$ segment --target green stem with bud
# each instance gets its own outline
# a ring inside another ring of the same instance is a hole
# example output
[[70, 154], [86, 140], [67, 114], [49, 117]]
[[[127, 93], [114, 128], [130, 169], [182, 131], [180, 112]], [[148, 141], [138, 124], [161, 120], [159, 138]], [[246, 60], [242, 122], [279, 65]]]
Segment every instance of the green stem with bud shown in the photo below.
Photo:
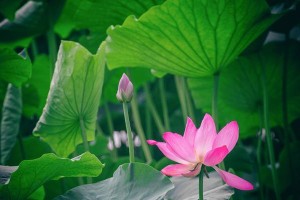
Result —
[[133, 138], [130, 124], [128, 110], [128, 106], [126, 102], [123, 102], [123, 107], [125, 122], [127, 132], [127, 136], [129, 149], [129, 155], [130, 163], [133, 163], [135, 161], [134, 156], [134, 149]]

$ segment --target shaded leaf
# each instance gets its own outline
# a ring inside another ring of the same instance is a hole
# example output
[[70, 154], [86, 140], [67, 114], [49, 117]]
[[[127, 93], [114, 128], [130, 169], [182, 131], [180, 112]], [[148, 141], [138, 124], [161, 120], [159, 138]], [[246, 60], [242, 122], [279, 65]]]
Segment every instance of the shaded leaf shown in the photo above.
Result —
[[[284, 63], [285, 45], [282, 43], [270, 43], [263, 48], [260, 52], [248, 56], [242, 57], [233, 63], [225, 70], [220, 74], [219, 89], [218, 107], [220, 123], [224, 125], [230, 121], [237, 120], [240, 128], [241, 137], [245, 137], [256, 134], [260, 127], [262, 104], [263, 100], [261, 78], [261, 69], [264, 64], [266, 68], [267, 84], [270, 112], [270, 122], [271, 126], [282, 125], [282, 68]], [[299, 83], [300, 81], [300, 62], [298, 53], [300, 50], [300, 42], [290, 42], [287, 61], [288, 72], [287, 77], [287, 90], [288, 120], [290, 122], [300, 116], [300, 109], [299, 105], [300, 99]], [[207, 78], [191, 79], [188, 80], [189, 87], [191, 90], [193, 98], [197, 108], [201, 108], [205, 112], [211, 112], [212, 77]]]
[[124, 199], [139, 200], [143, 199], [152, 200], [161, 199], [173, 186], [169, 179], [158, 171], [148, 165], [141, 163], [122, 164], [115, 172], [112, 178], [93, 184], [85, 185], [77, 187], [56, 198], [56, 200], [63, 199], [108, 199], [115, 200]]
[[110, 27], [107, 32], [109, 36], [107, 39], [107, 56], [108, 66], [110, 69], [127, 66], [130, 67], [143, 67], [152, 68], [158, 71], [170, 73], [184, 76], [195, 77], [211, 75], [225, 67], [231, 62], [256, 38], [272, 24], [280, 16], [270, 15], [268, 6], [265, 1], [259, 0], [250, 1], [244, 0], [218, 0], [214, 1], [200, 0], [168, 0], [160, 6], [155, 6], [142, 15], [139, 19], [131, 16], [126, 19], [122, 26]]
[[100, 46], [96, 55], [92, 55], [83, 47], [77, 43], [68, 41], [62, 41], [58, 54], [58, 58], [52, 80], [45, 107], [43, 113], [38, 122], [34, 130], [34, 135], [39, 136], [50, 145], [55, 152], [59, 155], [65, 157], [74, 151], [76, 146], [83, 142], [81, 132], [85, 131], [88, 141], [94, 140], [97, 114], [100, 96], [101, 96], [104, 74], [105, 61], [104, 58], [104, 44]]
[[[105, 155], [105, 154], [109, 154], [109, 150], [107, 146], [108, 142], [108, 140], [104, 135], [100, 135], [100, 134], [96, 136], [94, 141], [91, 141], [89, 144], [89, 152], [93, 153], [94, 154], [99, 157]], [[85, 145], [81, 144], [77, 146], [76, 151], [77, 152], [84, 152], [84, 146]]]
[[[192, 178], [180, 177], [172, 177], [171, 180], [175, 186], [175, 188], [169, 191], [166, 195], [164, 199], [166, 200], [170, 199], [171, 200], [198, 200], [199, 196], [199, 179], [196, 177]], [[221, 200], [228, 199], [234, 194], [234, 190], [229, 186], [226, 183], [225, 185], [217, 172], [211, 172], [213, 173], [209, 173], [209, 180], [207, 177], [203, 177], [203, 196], [205, 200]]]
[[285, 146], [281, 152], [279, 156], [279, 161], [280, 165], [278, 171], [279, 178], [281, 183], [279, 187], [280, 187], [281, 191], [288, 190], [288, 194], [290, 195], [294, 195], [295, 199], [299, 198], [299, 194], [297, 190], [297, 183], [299, 183], [300, 179], [299, 171], [300, 169], [300, 153], [299, 148], [300, 142], [298, 141], [293, 141], [288, 144], [288, 146]]
[[55, 0], [53, 1], [29, 1], [25, 4], [16, 12], [15, 18], [12, 22], [6, 19], [1, 22], [0, 29], [0, 42], [5, 43], [12, 42], [24, 39], [30, 37], [38, 35], [47, 31], [51, 24], [55, 22], [59, 15], [64, 4], [65, 1]]
[[16, 171], [18, 167], [16, 166], [4, 166], [0, 165], [0, 184], [6, 184], [9, 180], [11, 176], [12, 173]]
[[0, 3], [0, 13], [1, 13], [7, 18], [10, 20], [13, 20], [15, 16], [15, 13], [18, 8], [20, 5], [22, 1], [23, 0], [12, 0], [14, 1], [8, 0], [1, 0]]
[[30, 78], [31, 74], [31, 62], [28, 57], [27, 59], [23, 58], [16, 53], [12, 50], [8, 49], [0, 49], [0, 61], [1, 59], [0, 66], [0, 79], [13, 84], [17, 86], [19, 86]]
[[0, 163], [5, 164], [6, 164], [7, 161], [12, 149], [16, 143], [17, 137], [19, 133], [19, 127], [22, 111], [22, 93], [20, 88], [17, 88], [11, 84], [9, 84], [7, 90], [2, 110], [1, 129], [0, 141], [1, 143], [0, 148], [1, 146], [0, 152], [1, 150], [1, 158]]
[[28, 82], [24, 85], [22, 90], [23, 94], [23, 114], [28, 117], [32, 117], [34, 115], [40, 116], [42, 114], [43, 108], [46, 102], [47, 96], [50, 86], [50, 67], [49, 60], [48, 56], [44, 55], [38, 55], [35, 59], [33, 63], [32, 70], [32, 75]]
[[41, 157], [37, 159], [33, 160], [26, 160], [20, 163], [18, 168], [11, 176], [9, 183], [1, 188], [0, 197], [7, 199], [25, 199], [48, 180], [57, 179], [64, 177], [72, 177], [89, 176], [93, 177], [98, 176], [101, 172], [104, 165], [100, 162], [96, 156], [88, 152], [83, 154], [72, 159], [62, 158], [57, 157], [55, 154], [45, 154]]

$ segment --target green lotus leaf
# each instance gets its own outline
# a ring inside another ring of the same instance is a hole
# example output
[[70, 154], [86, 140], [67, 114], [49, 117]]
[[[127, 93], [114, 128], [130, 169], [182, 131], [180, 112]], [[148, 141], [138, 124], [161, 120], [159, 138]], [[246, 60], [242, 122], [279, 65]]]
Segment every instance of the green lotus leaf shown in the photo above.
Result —
[[159, 6], [153, 7], [145, 13], [138, 19], [133, 16], [128, 17], [125, 21], [122, 26], [111, 27], [107, 31], [108, 35], [107, 42], [107, 57], [108, 67], [111, 69], [119, 67], [143, 67], [152, 68], [159, 71], [185, 76], [196, 77], [211, 75], [219, 71], [231, 62], [256, 38], [272, 24], [279, 16], [270, 14], [268, 6], [264, 0], [255, 0], [251, 1], [245, 0], [169, 0]]
[[38, 122], [34, 130], [34, 135], [39, 136], [50, 145], [55, 152], [59, 155], [65, 157], [74, 151], [77, 145], [83, 142], [82, 133], [85, 132], [88, 141], [94, 140], [97, 114], [102, 88], [104, 77], [104, 69], [105, 65], [104, 54], [104, 42], [100, 47], [96, 55], [92, 55], [83, 47], [77, 43], [68, 41], [62, 41], [58, 54], [58, 58], [52, 80], [45, 107], [43, 113]]
[[[15, 13], [15, 17], [12, 21], [5, 19], [1, 22], [0, 27], [0, 41], [1, 45], [9, 44], [11, 48], [15, 46], [26, 46], [30, 43], [26, 42], [22, 42], [22, 40], [31, 38], [34, 36], [44, 33], [52, 26], [51, 23], [54, 24], [60, 14], [64, 4], [64, 0], [53, 0], [48, 2], [42, 1], [28, 1]], [[51, 12], [48, 11], [51, 10]]]
[[47, 96], [50, 86], [51, 77], [50, 76], [50, 65], [48, 56], [44, 55], [38, 55], [34, 60], [32, 67], [32, 75], [28, 82], [24, 85], [22, 89], [23, 95], [23, 114], [27, 117], [31, 117], [34, 115], [40, 116], [42, 114], [43, 108], [46, 102]]
[[0, 49], [0, 61], [1, 59], [0, 66], [0, 80], [2, 80], [13, 84], [16, 86], [20, 86], [30, 78], [31, 74], [31, 63], [30, 59], [26, 58], [24, 58], [13, 51], [14, 50], [8, 49]]
[[17, 170], [11, 174], [11, 178], [8, 184], [1, 187], [0, 192], [0, 197], [6, 199], [11, 199], [16, 200], [21, 199], [25, 199], [29, 196], [40, 187], [47, 181], [64, 177], [78, 177], [85, 176], [96, 177], [101, 173], [104, 166], [98, 159], [96, 156], [88, 152], [83, 154], [72, 159], [63, 158], [57, 157], [54, 153], [45, 154], [41, 157], [37, 159], [31, 160], [26, 160], [21, 162]]
[[[227, 69], [220, 73], [218, 105], [219, 117], [220, 123], [223, 125], [233, 120], [237, 120], [239, 124], [241, 137], [254, 136], [260, 128], [262, 119], [261, 114], [263, 107], [263, 100], [261, 78], [261, 73], [263, 64], [266, 69], [267, 86], [270, 111], [270, 122], [271, 126], [282, 125], [282, 71], [284, 63], [285, 47], [284, 43], [270, 43], [263, 48], [260, 52], [240, 58], [231, 64]], [[300, 42], [290, 42], [287, 57], [287, 90], [288, 120], [290, 122], [300, 116], [300, 106], [299, 108], [300, 96], [299, 86], [300, 78], [300, 64], [298, 52], [300, 52]], [[201, 108], [205, 112], [211, 112], [211, 91], [213, 81], [211, 76], [205, 78], [189, 79], [188, 84], [197, 108]]]

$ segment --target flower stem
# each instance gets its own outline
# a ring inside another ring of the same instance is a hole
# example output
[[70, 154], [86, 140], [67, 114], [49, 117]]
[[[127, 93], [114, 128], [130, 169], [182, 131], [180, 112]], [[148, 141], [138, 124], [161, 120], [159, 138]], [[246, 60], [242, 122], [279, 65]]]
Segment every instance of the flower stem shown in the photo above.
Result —
[[170, 130], [170, 125], [168, 111], [167, 103], [166, 98], [166, 93], [164, 85], [164, 79], [162, 78], [160, 79], [159, 80], [159, 89], [161, 100], [163, 115], [164, 120], [164, 124], [167, 130]]
[[108, 107], [107, 103], [105, 103], [104, 106], [105, 111], [107, 120], [108, 127], [110, 135], [112, 139], [113, 147], [112, 152], [112, 156], [115, 160], [117, 157], [117, 150], [115, 145], [113, 133], [114, 131], [114, 127], [112, 117]]
[[130, 163], [134, 162], [134, 151], [133, 138], [132, 134], [131, 129], [129, 118], [128, 110], [128, 106], [126, 102], [123, 102], [123, 107], [125, 122], [127, 133], [127, 137], [129, 148], [129, 153]]
[[152, 158], [149, 147], [147, 144], [144, 131], [142, 127], [142, 124], [140, 119], [140, 115], [139, 113], [137, 101], [135, 96], [133, 96], [131, 103], [131, 104], [133, 119], [138, 136], [139, 135], [141, 142], [142, 147], [147, 163], [151, 163], [152, 162]]
[[183, 86], [183, 81], [184, 81], [183, 77], [175, 76], [174, 76], [176, 87], [180, 103], [183, 117], [184, 124], [186, 120], [186, 118], [188, 115], [188, 109], [186, 103], [185, 94], [185, 90], [184, 92], [185, 88]]
[[156, 109], [152, 100], [149, 89], [147, 85], [145, 85], [144, 88], [146, 95], [146, 99], [148, 103], [148, 107], [150, 111], [155, 123], [157, 127], [159, 132], [162, 133], [165, 131], [165, 127], [164, 127], [162, 122]]
[[261, 80], [263, 93], [263, 112], [264, 122], [264, 126], [266, 133], [266, 138], [269, 155], [269, 157], [271, 164], [271, 169], [273, 182], [276, 198], [278, 200], [280, 200], [281, 199], [278, 186], [278, 182], [276, 170], [275, 165], [275, 161], [274, 150], [271, 133], [270, 132], [269, 120], [268, 99], [267, 88], [266, 71], [265, 66], [263, 62], [261, 62], [262, 66]]
[[195, 115], [193, 105], [193, 101], [192, 103], [191, 96], [190, 91], [189, 91], [187, 86], [186, 79], [184, 79], [183, 82], [183, 86], [185, 89], [184, 88], [185, 93], [186, 101], [187, 106], [188, 114], [194, 121], [195, 119]]
[[204, 168], [203, 167], [205, 166], [202, 166], [203, 169], [200, 170], [199, 177], [199, 200], [204, 200], [203, 195], [203, 178]]
[[145, 115], [146, 125], [146, 134], [147, 138], [153, 138], [152, 127], [152, 120], [150, 111], [149, 107], [149, 103], [147, 99], [146, 101]]

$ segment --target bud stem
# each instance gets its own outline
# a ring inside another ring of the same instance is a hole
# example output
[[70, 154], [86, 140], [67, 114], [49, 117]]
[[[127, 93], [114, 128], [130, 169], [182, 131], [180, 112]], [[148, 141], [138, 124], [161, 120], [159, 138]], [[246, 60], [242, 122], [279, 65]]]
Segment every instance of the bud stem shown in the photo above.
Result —
[[134, 162], [134, 151], [133, 138], [132, 134], [131, 129], [129, 118], [128, 110], [128, 106], [126, 102], [123, 102], [123, 107], [125, 122], [127, 133], [127, 137], [128, 141], [129, 151], [130, 163]]

